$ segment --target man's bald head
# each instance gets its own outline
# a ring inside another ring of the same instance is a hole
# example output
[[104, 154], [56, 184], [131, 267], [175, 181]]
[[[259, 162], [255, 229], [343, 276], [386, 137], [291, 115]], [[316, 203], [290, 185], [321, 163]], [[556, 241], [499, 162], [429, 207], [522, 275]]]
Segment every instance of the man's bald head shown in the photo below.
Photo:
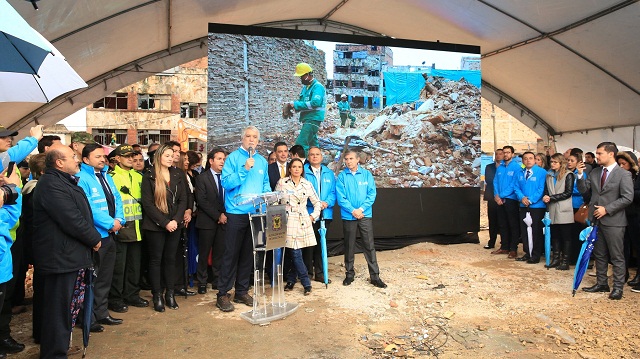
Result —
[[66, 173], [73, 175], [77, 174], [79, 170], [78, 165], [79, 162], [75, 153], [70, 147], [57, 143], [50, 147], [46, 153], [46, 157], [45, 162], [46, 168], [52, 168], [57, 169]]

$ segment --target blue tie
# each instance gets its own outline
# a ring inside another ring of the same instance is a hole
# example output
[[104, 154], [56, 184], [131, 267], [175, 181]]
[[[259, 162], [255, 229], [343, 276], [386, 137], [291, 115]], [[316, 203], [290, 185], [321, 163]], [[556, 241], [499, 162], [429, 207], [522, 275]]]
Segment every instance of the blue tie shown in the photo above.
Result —
[[220, 174], [215, 174], [217, 179], [218, 195], [218, 199], [223, 206], [224, 204], [224, 194], [223, 189], [221, 183], [221, 179]]
[[104, 177], [102, 172], [97, 172], [96, 175], [100, 182], [107, 202], [109, 214], [111, 217], [115, 217], [115, 200], [110, 188], [105, 178]]

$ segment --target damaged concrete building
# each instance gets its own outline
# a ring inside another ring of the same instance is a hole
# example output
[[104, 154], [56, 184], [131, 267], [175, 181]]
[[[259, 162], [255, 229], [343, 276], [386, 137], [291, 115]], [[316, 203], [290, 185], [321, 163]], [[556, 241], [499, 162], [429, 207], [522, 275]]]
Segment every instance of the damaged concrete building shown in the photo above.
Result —
[[336, 44], [333, 56], [334, 67], [333, 72], [333, 79], [330, 84], [335, 101], [340, 101], [341, 94], [347, 95], [353, 109], [382, 109], [385, 105], [383, 89], [383, 73], [387, 67], [393, 66], [393, 53], [390, 47], [370, 45], [348, 44]]
[[170, 69], [123, 88], [108, 96], [97, 100], [87, 108], [86, 122], [87, 132], [92, 133], [96, 142], [104, 145], [131, 144], [137, 143], [143, 146], [156, 142], [162, 143], [171, 140], [177, 140], [182, 144], [183, 150], [206, 151], [206, 105], [207, 101], [206, 84], [207, 58], [202, 58]]

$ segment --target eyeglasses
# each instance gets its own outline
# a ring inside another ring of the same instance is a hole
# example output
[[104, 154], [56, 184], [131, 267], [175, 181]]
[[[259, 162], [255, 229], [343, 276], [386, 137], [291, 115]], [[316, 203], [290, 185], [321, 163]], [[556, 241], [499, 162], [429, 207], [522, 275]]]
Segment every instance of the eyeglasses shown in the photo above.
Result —
[[71, 157], [65, 157], [60, 159], [64, 161], [65, 161], [71, 158], [74, 160], [77, 160], [77, 155], [75, 154]]

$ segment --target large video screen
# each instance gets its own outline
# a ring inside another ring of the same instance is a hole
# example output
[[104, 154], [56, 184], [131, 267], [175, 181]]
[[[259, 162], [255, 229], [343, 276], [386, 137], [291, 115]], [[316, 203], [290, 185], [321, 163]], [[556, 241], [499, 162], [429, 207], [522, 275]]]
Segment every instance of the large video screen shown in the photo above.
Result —
[[256, 150], [266, 158], [276, 142], [283, 141], [290, 147], [298, 142], [302, 126], [300, 115], [305, 116], [305, 110], [289, 112], [286, 104], [299, 100], [307, 85], [303, 84], [300, 76], [294, 76], [297, 64], [305, 63], [312, 69], [313, 79], [325, 90], [321, 109], [315, 108], [314, 120], [320, 120], [317, 130], [317, 143], [323, 152], [325, 164], [337, 173], [343, 168], [341, 156], [346, 148], [359, 150], [361, 166], [372, 171], [378, 188], [479, 187], [481, 146], [480, 139], [481, 74], [479, 49], [471, 46], [275, 29], [209, 24], [208, 134], [210, 147], [221, 146], [232, 152], [239, 146], [241, 129], [249, 125], [255, 125], [261, 132], [261, 146]]

